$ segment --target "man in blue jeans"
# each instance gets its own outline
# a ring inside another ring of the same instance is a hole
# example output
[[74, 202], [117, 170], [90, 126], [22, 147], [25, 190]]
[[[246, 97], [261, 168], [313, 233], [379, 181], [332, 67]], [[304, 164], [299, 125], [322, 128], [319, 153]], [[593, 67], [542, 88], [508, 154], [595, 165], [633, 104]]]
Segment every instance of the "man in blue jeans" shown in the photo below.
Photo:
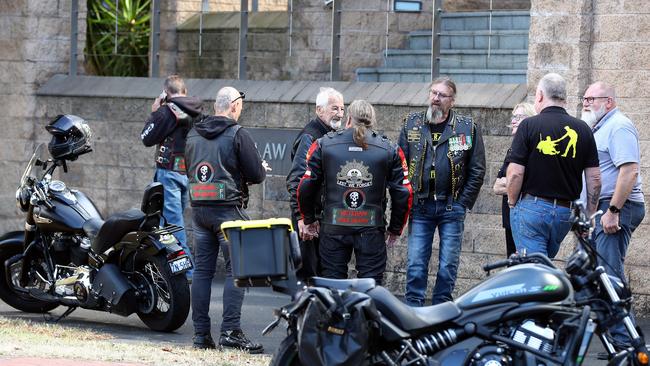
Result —
[[516, 247], [521, 253], [524, 249], [527, 253], [541, 253], [553, 259], [558, 252], [561, 243], [571, 227], [570, 219], [572, 202], [580, 196], [583, 171], [586, 177], [587, 197], [587, 208], [589, 213], [594, 212], [597, 204], [601, 186], [596, 144], [589, 128], [584, 122], [569, 115], [564, 108], [566, 104], [566, 81], [559, 75], [551, 72], [542, 78], [537, 87], [534, 105], [538, 115], [524, 119], [520, 124], [512, 144], [512, 152], [506, 160], [509, 164], [507, 171], [507, 188], [512, 232]]
[[260, 184], [265, 179], [267, 164], [261, 160], [252, 138], [246, 129], [237, 123], [243, 107], [244, 94], [231, 87], [224, 87], [218, 91], [214, 105], [215, 115], [203, 117], [187, 135], [186, 156], [187, 161], [194, 234], [195, 260], [194, 276], [191, 290], [192, 312], [195, 334], [193, 340], [193, 347], [203, 349], [215, 349], [216, 345], [211, 335], [211, 324], [209, 313], [212, 281], [214, 277], [218, 253], [222, 250], [226, 268], [226, 279], [223, 292], [223, 316], [219, 341], [219, 346], [238, 349], [251, 353], [260, 353], [264, 351], [261, 344], [254, 343], [247, 338], [240, 327], [241, 309], [244, 297], [244, 290], [234, 286], [228, 245], [220, 228], [224, 221], [250, 219], [244, 210], [248, 201], [248, 184]]
[[[187, 90], [183, 79], [176, 75], [171, 75], [165, 79], [163, 91], [155, 100], [150, 108], [152, 112], [146, 122], [141, 134], [141, 140], [146, 147], [157, 145], [156, 158], [156, 169], [154, 181], [162, 183], [164, 190], [164, 199], [163, 216], [168, 223], [178, 225], [184, 229], [173, 234], [185, 251], [192, 259], [192, 254], [187, 244], [186, 234], [184, 227], [183, 212], [188, 200], [188, 180], [186, 175], [184, 155], [186, 135], [192, 126], [193, 120], [201, 114], [202, 105], [200, 99], [186, 96]], [[190, 281], [192, 277], [192, 272], [188, 271], [187, 276]]]
[[[604, 267], [607, 274], [625, 281], [624, 262], [631, 236], [645, 216], [644, 197], [641, 187], [639, 138], [637, 130], [631, 120], [624, 115], [617, 107], [614, 88], [602, 82], [596, 82], [586, 89], [583, 99], [582, 119], [593, 129], [599, 156], [600, 169], [602, 178], [602, 188], [598, 208], [604, 214], [596, 220], [596, 227], [593, 235], [595, 240], [597, 252], [602, 256], [598, 258], [599, 265]], [[622, 323], [609, 331], [618, 349], [624, 348], [630, 344], [630, 339]]]
[[453, 110], [456, 93], [456, 84], [450, 79], [442, 76], [430, 84], [427, 110], [410, 114], [406, 117], [399, 139], [399, 146], [403, 150], [408, 166], [408, 172], [413, 191], [414, 201], [409, 221], [407, 264], [407, 280], [405, 302], [412, 306], [424, 306], [429, 262], [431, 257], [433, 237], [437, 227], [440, 236], [439, 263], [432, 299], [432, 305], [451, 300], [456, 278], [462, 242], [466, 210], [472, 208], [478, 196], [485, 175], [485, 151], [480, 130], [470, 117], [460, 115]]

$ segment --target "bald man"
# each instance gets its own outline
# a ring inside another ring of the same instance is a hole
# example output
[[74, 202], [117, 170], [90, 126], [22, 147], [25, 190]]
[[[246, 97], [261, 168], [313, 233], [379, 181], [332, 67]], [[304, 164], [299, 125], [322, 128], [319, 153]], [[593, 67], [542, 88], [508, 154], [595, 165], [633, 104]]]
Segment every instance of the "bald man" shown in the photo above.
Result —
[[186, 151], [187, 173], [189, 181], [194, 234], [195, 264], [191, 293], [192, 307], [192, 316], [195, 332], [193, 342], [194, 348], [207, 349], [215, 349], [216, 345], [212, 338], [209, 311], [212, 280], [214, 276], [219, 249], [222, 248], [226, 269], [226, 279], [223, 292], [223, 316], [219, 341], [219, 346], [238, 349], [251, 353], [263, 353], [262, 345], [250, 341], [243, 332], [240, 325], [241, 309], [244, 297], [244, 290], [234, 286], [229, 255], [225, 240], [220, 228], [224, 221], [250, 219], [245, 210], [248, 199], [248, 184], [260, 184], [265, 178], [265, 169], [250, 133], [237, 123], [243, 107], [244, 94], [231, 87], [224, 87], [217, 93], [214, 105], [215, 116], [204, 116], [187, 134]]

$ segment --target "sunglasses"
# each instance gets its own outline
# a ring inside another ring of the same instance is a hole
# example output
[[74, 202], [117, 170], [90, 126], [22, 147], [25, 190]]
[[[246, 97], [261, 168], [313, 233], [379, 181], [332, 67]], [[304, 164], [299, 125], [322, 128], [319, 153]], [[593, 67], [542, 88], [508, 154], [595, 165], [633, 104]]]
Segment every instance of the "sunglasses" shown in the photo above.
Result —
[[239, 92], [239, 97], [238, 97], [231, 101], [231, 103], [233, 103], [240, 99], [244, 100], [245, 98], [245, 93], [240, 91]]

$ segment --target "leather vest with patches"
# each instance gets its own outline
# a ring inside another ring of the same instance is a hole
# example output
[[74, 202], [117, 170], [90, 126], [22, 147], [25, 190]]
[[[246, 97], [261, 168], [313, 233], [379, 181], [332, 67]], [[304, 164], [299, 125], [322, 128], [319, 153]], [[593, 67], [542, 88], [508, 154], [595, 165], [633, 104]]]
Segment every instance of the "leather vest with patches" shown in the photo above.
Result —
[[187, 159], [190, 165], [187, 172], [190, 189], [190, 197], [193, 206], [200, 205], [229, 205], [246, 206], [248, 198], [248, 189], [246, 185], [242, 184], [243, 180], [239, 171], [237, 155], [235, 151], [234, 138], [241, 125], [232, 125], [214, 139], [206, 139], [193, 129], [187, 134], [187, 140], [191, 142], [187, 147], [186, 152]]
[[[433, 148], [430, 127], [426, 120], [426, 112], [410, 113], [406, 119], [404, 127], [409, 149], [408, 158], [409, 176], [416, 199], [423, 199], [434, 195], [429, 192], [435, 188], [434, 194], [438, 199], [457, 200], [464, 183], [466, 175], [466, 163], [469, 158], [470, 150], [474, 143], [475, 131], [470, 117], [460, 115], [451, 109], [449, 120], [435, 148]], [[435, 168], [435, 187], [429, 187], [431, 170]]]
[[365, 227], [385, 227], [383, 214], [386, 201], [386, 178], [390, 171], [389, 163], [391, 154], [391, 147], [388, 139], [372, 131], [366, 132], [366, 140], [368, 147], [364, 150], [355, 143], [353, 139], [354, 128], [342, 131], [329, 133], [321, 139], [322, 162], [325, 186], [323, 217], [320, 224], [325, 226], [346, 227], [350, 229]]
[[157, 167], [185, 174], [186, 170], [185, 157], [184, 157], [186, 141], [186, 137], [192, 126], [193, 118], [172, 102], [165, 104], [169, 108], [176, 119], [176, 127], [172, 133], [165, 138], [158, 146], [158, 152], [156, 158], [156, 163]]

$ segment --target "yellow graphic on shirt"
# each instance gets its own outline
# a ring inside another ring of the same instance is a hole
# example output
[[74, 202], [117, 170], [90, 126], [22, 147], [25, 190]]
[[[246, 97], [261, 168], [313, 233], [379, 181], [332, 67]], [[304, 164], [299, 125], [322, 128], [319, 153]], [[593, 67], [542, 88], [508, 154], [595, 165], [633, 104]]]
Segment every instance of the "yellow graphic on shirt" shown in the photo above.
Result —
[[572, 150], [572, 158], [576, 158], [576, 148], [578, 137], [577, 132], [569, 127], [570, 126], [565, 126], [566, 133], [560, 138], [552, 141], [550, 136], [547, 136], [543, 141], [540, 133], [540, 141], [536, 146], [538, 150], [542, 153], [546, 155], [556, 155], [560, 153], [560, 151], [556, 149], [557, 144], [563, 140], [568, 138], [568, 143], [563, 154], [561, 156], [566, 158], [571, 148]]

